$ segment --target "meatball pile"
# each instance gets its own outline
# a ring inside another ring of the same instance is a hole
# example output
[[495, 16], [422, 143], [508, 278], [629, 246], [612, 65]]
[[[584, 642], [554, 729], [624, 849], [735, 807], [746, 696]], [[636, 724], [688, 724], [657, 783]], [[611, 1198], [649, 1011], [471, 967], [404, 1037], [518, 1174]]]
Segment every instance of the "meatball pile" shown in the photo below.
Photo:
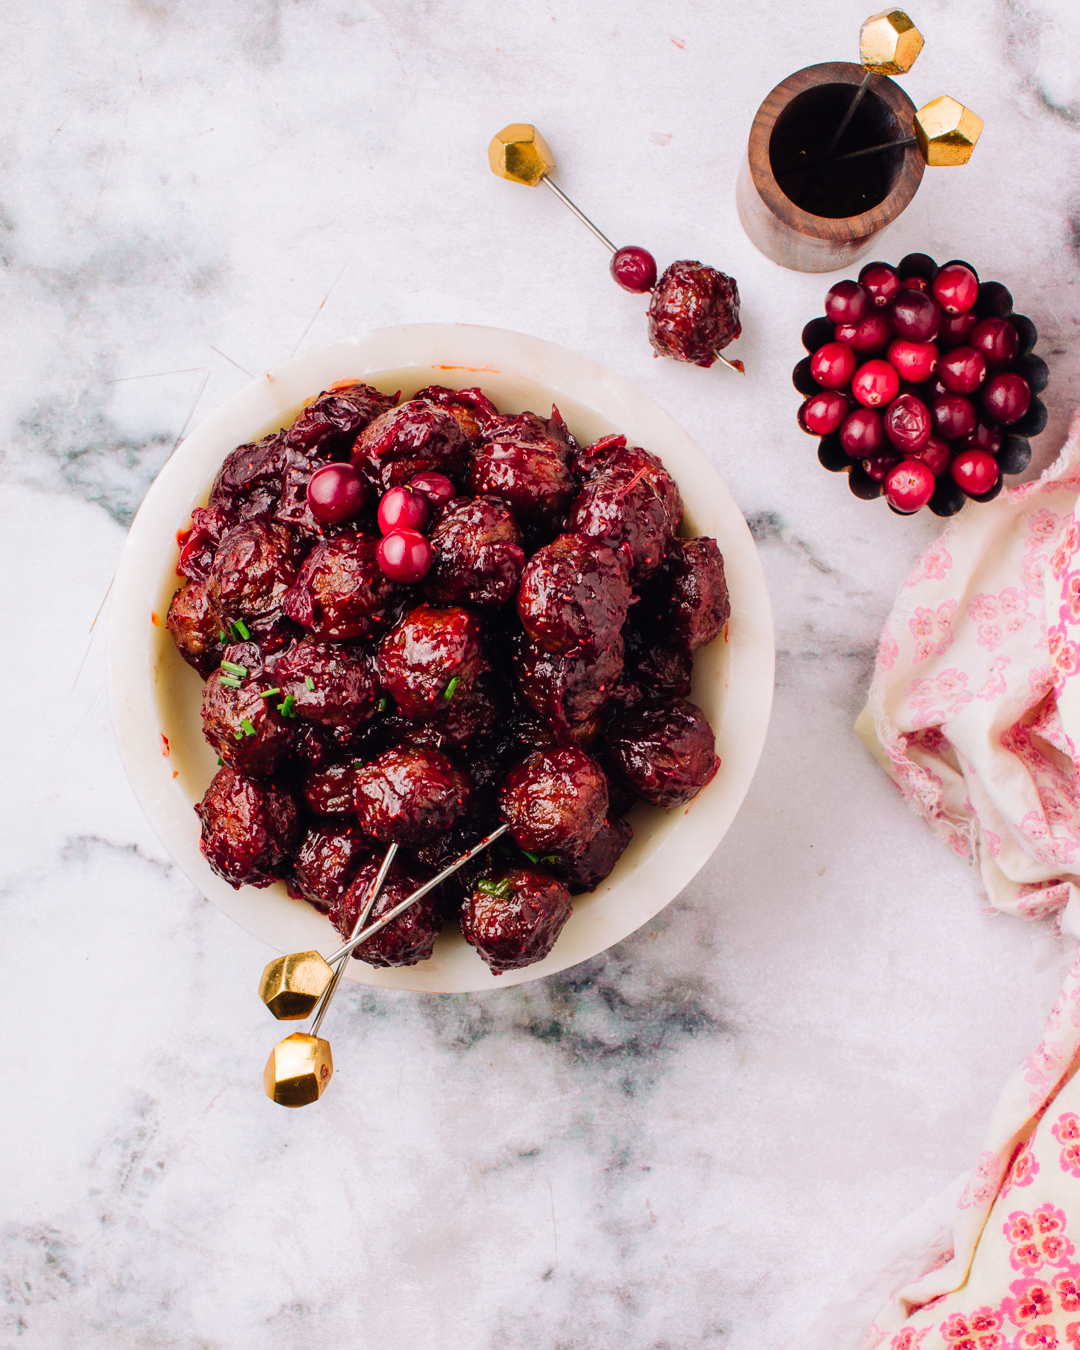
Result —
[[[711, 726], [689, 695], [693, 652], [722, 633], [730, 612], [723, 562], [714, 540], [680, 538], [680, 491], [656, 456], [616, 435], [580, 447], [558, 413], [502, 415], [481, 391], [429, 387], [403, 404], [357, 381], [345, 381], [314, 398], [290, 427], [230, 453], [182, 543], [168, 625], [181, 655], [204, 678], [203, 730], [221, 766], [198, 807], [202, 852], [215, 872], [232, 885], [264, 887], [279, 879], [349, 936], [388, 843], [400, 847], [372, 917], [377, 918], [504, 822], [510, 832], [353, 953], [377, 966], [411, 965], [428, 958], [444, 923], [454, 921], [495, 974], [537, 962], [549, 953], [571, 912], [571, 896], [592, 890], [610, 873], [633, 834], [624, 816], [638, 799], [665, 809], [689, 802], [719, 769]], [[427, 529], [432, 563], [423, 580], [407, 585], [381, 570], [377, 511], [380, 495], [434, 474], [449, 479], [457, 495], [436, 503]], [[306, 487], [314, 473], [332, 463], [350, 465], [366, 483], [353, 516], [328, 522], [313, 514]]]

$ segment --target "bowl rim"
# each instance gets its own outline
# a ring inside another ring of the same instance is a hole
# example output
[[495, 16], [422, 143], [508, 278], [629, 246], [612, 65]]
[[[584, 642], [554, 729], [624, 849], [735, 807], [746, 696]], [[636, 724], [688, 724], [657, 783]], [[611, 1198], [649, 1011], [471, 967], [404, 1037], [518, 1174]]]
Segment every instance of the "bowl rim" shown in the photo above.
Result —
[[732, 598], [732, 616], [725, 634], [694, 658], [721, 644], [726, 678], [719, 721], [711, 715], [723, 764], [714, 781], [685, 807], [661, 814], [648, 807], [652, 851], [575, 903], [575, 912], [549, 956], [532, 966], [495, 977], [459, 936], [440, 938], [435, 959], [413, 967], [382, 969], [351, 960], [345, 973], [358, 984], [443, 993], [503, 988], [545, 977], [595, 956], [648, 921], [678, 894], [716, 850], [744, 799], [764, 745], [773, 694], [774, 644], [771, 611], [761, 563], [747, 523], [716, 469], [688, 434], [655, 402], [630, 382], [590, 359], [549, 341], [502, 329], [461, 324], [415, 324], [378, 329], [345, 337], [289, 358], [241, 388], [201, 422], [173, 452], [146, 494], [125, 542], [110, 595], [106, 640], [106, 674], [110, 713], [120, 756], [136, 797], [167, 852], [202, 893], [243, 927], [281, 951], [316, 949], [327, 954], [341, 942], [333, 927], [304, 902], [289, 900], [282, 883], [267, 889], [233, 888], [213, 873], [199, 851], [194, 801], [177, 783], [158, 707], [158, 663], [163, 620], [154, 606], [177, 557], [176, 535], [202, 500], [224, 455], [277, 421], [290, 419], [299, 405], [336, 381], [415, 369], [421, 383], [481, 384], [488, 379], [540, 387], [534, 397], [575, 404], [658, 451], [700, 516], [720, 525], [719, 538]]

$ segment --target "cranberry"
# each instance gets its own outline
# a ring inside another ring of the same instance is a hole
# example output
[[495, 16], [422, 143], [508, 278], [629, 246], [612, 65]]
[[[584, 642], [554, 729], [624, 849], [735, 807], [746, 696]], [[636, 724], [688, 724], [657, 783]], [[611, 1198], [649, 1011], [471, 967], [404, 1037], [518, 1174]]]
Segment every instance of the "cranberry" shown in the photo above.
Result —
[[960, 439], [956, 448], [961, 451], [972, 450], [981, 450], [996, 456], [1002, 445], [1004, 438], [1000, 428], [994, 423], [986, 419], [979, 419], [971, 433]]
[[444, 475], [434, 471], [425, 471], [412, 478], [408, 485], [411, 490], [426, 499], [433, 512], [456, 495], [456, 489], [451, 480]]
[[937, 341], [941, 348], [952, 348], [962, 345], [967, 345], [970, 337], [979, 321], [977, 314], [973, 310], [962, 314], [944, 316]]
[[425, 497], [403, 485], [392, 488], [384, 494], [380, 502], [377, 515], [379, 528], [384, 535], [396, 530], [421, 532], [428, 522], [429, 508]]
[[364, 479], [357, 470], [347, 463], [329, 463], [316, 470], [309, 479], [306, 490], [307, 501], [313, 516], [322, 523], [338, 523], [352, 519], [364, 509], [369, 497], [369, 489]]
[[892, 336], [892, 328], [886, 315], [879, 311], [872, 311], [859, 325], [843, 325], [836, 327], [835, 340], [849, 346], [856, 352], [862, 354], [871, 354], [884, 350]]
[[886, 437], [902, 454], [909, 455], [921, 448], [931, 435], [931, 418], [929, 410], [923, 402], [911, 394], [901, 394], [889, 405], [884, 418], [884, 428]]
[[931, 290], [934, 298], [945, 312], [949, 314], [966, 313], [972, 309], [978, 297], [979, 285], [977, 275], [966, 266], [960, 263], [953, 263], [942, 267], [933, 281]]
[[981, 320], [971, 333], [970, 344], [984, 356], [987, 366], [992, 370], [1001, 370], [1010, 366], [1017, 356], [1019, 348], [1019, 337], [1015, 328], [1002, 318], [988, 317]]
[[407, 584], [419, 582], [429, 571], [432, 561], [432, 549], [427, 539], [417, 532], [406, 529], [393, 529], [380, 540], [377, 550], [378, 565], [385, 576], [392, 581]]
[[858, 325], [870, 313], [871, 305], [867, 294], [857, 282], [850, 280], [844, 280], [835, 284], [826, 295], [825, 306], [827, 316], [833, 324]]
[[919, 278], [931, 282], [938, 271], [938, 267], [934, 259], [923, 253], [911, 253], [902, 258], [897, 268], [898, 273], [902, 280], [902, 285], [906, 284], [907, 279]]
[[818, 349], [811, 359], [810, 372], [819, 385], [828, 389], [841, 389], [851, 381], [857, 367], [857, 358], [851, 348], [837, 342], [831, 342]]
[[910, 289], [902, 289], [890, 306], [889, 317], [898, 336], [916, 342], [931, 342], [936, 338], [941, 328], [943, 318], [940, 308], [929, 296]]
[[657, 265], [653, 255], [640, 246], [631, 245], [620, 248], [613, 255], [610, 265], [611, 275], [622, 288], [633, 293], [646, 293], [654, 288], [657, 278]]
[[839, 433], [841, 447], [851, 459], [865, 459], [885, 451], [886, 445], [883, 418], [881, 413], [872, 409], [860, 407], [853, 410], [845, 419], [841, 425]]
[[956, 484], [971, 496], [979, 496], [991, 490], [997, 482], [999, 477], [998, 465], [992, 455], [982, 450], [964, 450], [954, 459], [951, 466], [951, 475]]
[[935, 487], [935, 475], [925, 463], [914, 459], [905, 459], [891, 470], [885, 480], [885, 493], [887, 501], [898, 512], [908, 514], [916, 512], [929, 502]]
[[899, 390], [899, 377], [892, 365], [883, 360], [871, 360], [863, 365], [856, 373], [852, 381], [852, 394], [862, 405], [872, 407], [886, 405], [892, 402]]
[[898, 338], [888, 347], [887, 358], [897, 371], [901, 378], [915, 384], [920, 384], [929, 379], [936, 369], [939, 355], [937, 347], [931, 342], [918, 342], [903, 338]]
[[939, 477], [946, 472], [951, 461], [952, 453], [950, 448], [946, 441], [936, 436], [931, 435], [924, 444], [919, 451], [913, 453], [910, 458], [917, 459], [928, 467], [935, 477]]
[[891, 266], [881, 263], [872, 263], [863, 268], [859, 275], [859, 281], [873, 304], [879, 308], [885, 308], [900, 290], [900, 282], [897, 273]]
[[824, 315], [809, 321], [802, 330], [801, 341], [806, 351], [812, 354], [821, 346], [833, 340], [834, 334], [834, 326]]
[[986, 373], [986, 363], [981, 353], [969, 346], [955, 347], [941, 358], [938, 364], [937, 375], [944, 386], [951, 392], [962, 394], [972, 393], [982, 383]]
[[900, 456], [895, 453], [885, 452], [879, 455], [866, 458], [861, 462], [866, 473], [873, 482], [883, 483], [891, 470], [900, 462]]
[[925, 278], [916, 276], [901, 278], [901, 294], [904, 290], [908, 290], [924, 294], [928, 294], [930, 290], [930, 282]]
[[802, 406], [798, 415], [800, 424], [810, 435], [823, 436], [837, 430], [850, 408], [848, 400], [841, 394], [835, 391], [825, 390], [819, 394], [807, 399]]
[[948, 441], [968, 436], [975, 430], [976, 416], [973, 404], [967, 399], [959, 395], [946, 392], [933, 400], [930, 408], [935, 432]]
[[1026, 381], [1019, 375], [1012, 372], [997, 372], [987, 380], [982, 392], [983, 408], [989, 416], [1007, 425], [1018, 422], [1027, 412], [1031, 399], [1031, 391]]

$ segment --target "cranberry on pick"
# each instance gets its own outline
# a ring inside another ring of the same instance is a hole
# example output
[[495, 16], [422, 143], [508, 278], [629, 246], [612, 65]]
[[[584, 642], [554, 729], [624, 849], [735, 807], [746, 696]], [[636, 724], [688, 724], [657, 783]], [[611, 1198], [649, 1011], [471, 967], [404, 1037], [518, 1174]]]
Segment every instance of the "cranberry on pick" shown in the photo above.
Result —
[[412, 584], [421, 581], [430, 569], [433, 555], [429, 541], [418, 532], [406, 529], [395, 529], [385, 534], [378, 544], [376, 556], [381, 571], [389, 580], [405, 584]]
[[381, 499], [377, 515], [379, 528], [384, 535], [394, 530], [422, 531], [428, 523], [429, 507], [425, 497], [405, 486], [397, 486], [388, 490]]
[[345, 463], [329, 463], [316, 470], [309, 479], [306, 490], [307, 501], [312, 513], [317, 520], [324, 524], [339, 523], [352, 519], [363, 511], [369, 497], [369, 489], [364, 479], [352, 465]]
[[822, 392], [807, 399], [799, 410], [798, 419], [802, 428], [810, 434], [824, 437], [837, 429], [850, 409], [849, 401], [839, 392], [824, 389]]
[[868, 407], [884, 406], [892, 402], [899, 390], [899, 377], [894, 367], [884, 360], [871, 360], [858, 369], [852, 381], [852, 393], [858, 402]]
[[998, 481], [999, 471], [997, 463], [991, 454], [981, 450], [964, 450], [953, 460], [950, 471], [953, 479], [967, 494], [974, 496], [980, 496], [992, 489]]
[[657, 278], [657, 265], [653, 255], [640, 246], [623, 246], [613, 254], [610, 265], [611, 275], [622, 288], [633, 293], [646, 293], [654, 288]]
[[859, 274], [859, 282], [874, 306], [884, 309], [900, 290], [900, 280], [895, 270], [887, 264], [879, 263], [871, 263], [864, 267]]
[[988, 317], [981, 320], [972, 331], [969, 344], [984, 356], [987, 366], [994, 371], [1008, 368], [1018, 355], [1019, 345], [1019, 336], [1016, 329], [1004, 319], [996, 317]]
[[902, 461], [890, 471], [885, 480], [885, 493], [887, 501], [898, 512], [908, 514], [916, 512], [929, 502], [935, 487], [935, 476], [925, 463], [911, 458]]
[[832, 286], [826, 296], [825, 307], [827, 316], [833, 324], [857, 325], [868, 315], [871, 309], [870, 301], [862, 287], [856, 281], [844, 280]]
[[887, 449], [882, 413], [869, 408], [858, 407], [848, 415], [840, 426], [839, 435], [842, 449], [851, 459], [865, 459], [881, 453]]
[[1004, 424], [1009, 425], [1019, 421], [1027, 412], [1031, 399], [1031, 391], [1026, 381], [1020, 375], [1005, 371], [994, 374], [987, 380], [982, 392], [983, 408], [989, 416]]
[[939, 357], [938, 348], [931, 342], [918, 342], [903, 338], [897, 338], [888, 348], [887, 359], [894, 367], [902, 379], [913, 384], [920, 384], [929, 379], [935, 371]]
[[979, 284], [977, 276], [967, 267], [959, 263], [953, 263], [942, 267], [935, 277], [930, 290], [934, 298], [945, 312], [949, 314], [965, 313], [971, 310], [978, 297]]
[[452, 481], [444, 475], [434, 471], [425, 471], [412, 478], [408, 485], [411, 490], [425, 498], [433, 512], [456, 495], [456, 489]]
[[938, 363], [937, 375], [942, 384], [951, 392], [962, 394], [971, 394], [982, 382], [986, 373], [986, 363], [981, 353], [969, 346], [955, 347], [943, 356]]
[[838, 342], [830, 342], [818, 349], [811, 358], [810, 372], [819, 385], [828, 389], [843, 389], [851, 380], [857, 365], [857, 358], [851, 348]]

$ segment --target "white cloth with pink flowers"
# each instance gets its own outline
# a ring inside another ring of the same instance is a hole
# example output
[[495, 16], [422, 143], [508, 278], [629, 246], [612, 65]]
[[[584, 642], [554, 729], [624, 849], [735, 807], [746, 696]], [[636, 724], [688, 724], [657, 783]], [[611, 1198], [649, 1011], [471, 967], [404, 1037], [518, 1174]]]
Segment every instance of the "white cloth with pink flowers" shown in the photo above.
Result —
[[[977, 866], [988, 899], [999, 910], [1026, 918], [1054, 917], [1062, 933], [1080, 939], [1080, 523], [1080, 416], [1061, 457], [1039, 480], [1003, 492], [992, 504], [967, 507], [925, 553], [904, 587], [881, 637], [870, 701], [858, 728], [910, 803], [947, 845]], [[867, 1350], [1080, 1350], [1080, 1013], [1080, 959], [1066, 979], [1038, 1046], [1012, 1075], [991, 1120], [985, 1147], [953, 1204], [950, 1235], [925, 1248], [921, 1267], [878, 1315], [866, 1341]]]

